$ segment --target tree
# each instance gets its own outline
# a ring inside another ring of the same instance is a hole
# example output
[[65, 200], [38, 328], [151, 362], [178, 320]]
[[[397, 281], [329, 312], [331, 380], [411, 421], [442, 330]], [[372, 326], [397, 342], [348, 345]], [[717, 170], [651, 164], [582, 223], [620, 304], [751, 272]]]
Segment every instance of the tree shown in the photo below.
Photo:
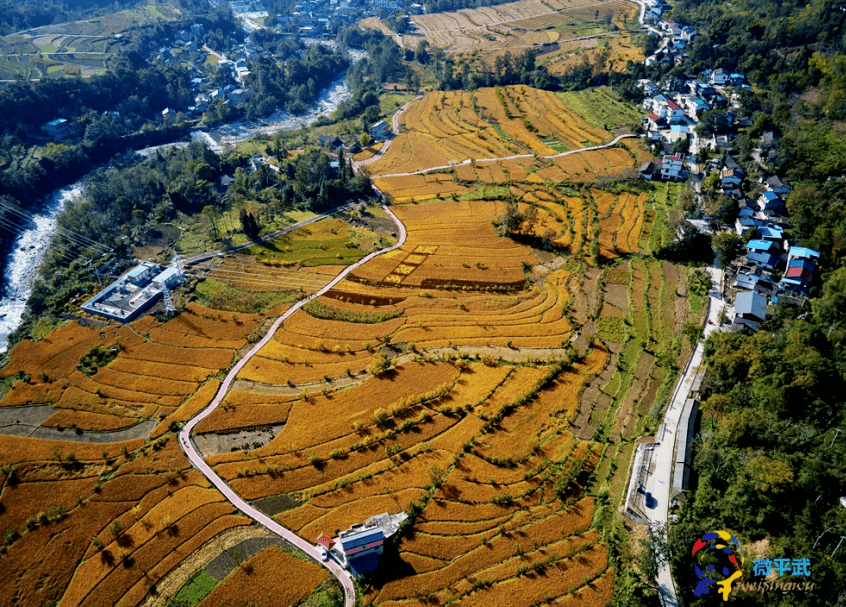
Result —
[[668, 556], [668, 550], [664, 527], [659, 527], [654, 529], [650, 528], [648, 538], [640, 539], [640, 551], [637, 558], [637, 562], [638, 568], [643, 575], [648, 584], [653, 587], [657, 586], [657, 581], [658, 573], [663, 564], [667, 562]]
[[368, 146], [370, 142], [370, 136], [369, 132], [365, 131], [363, 131], [360, 136], [359, 138], [359, 142], [360, 144], [363, 148]]
[[528, 209], [522, 215], [522, 223], [527, 233], [532, 233], [538, 218], [538, 213], [537, 208], [533, 205], [529, 205]]
[[252, 239], [255, 239], [259, 234], [261, 227], [253, 213], [249, 212], [242, 208], [240, 214], [240, 219], [243, 231], [246, 235]]
[[743, 241], [733, 232], [723, 232], [715, 236], [712, 240], [712, 245], [715, 252], [719, 258], [720, 268], [726, 268], [743, 252]]
[[731, 226], [737, 218], [739, 213], [739, 209], [737, 204], [733, 198], [722, 195], [718, 196], [718, 205], [717, 209], [712, 216], [721, 221], [723, 224]]
[[391, 362], [384, 354], [380, 354], [368, 367], [367, 371], [374, 376], [378, 376], [382, 374], [391, 368]]
[[523, 215], [519, 212], [517, 204], [509, 201], [502, 215], [496, 220], [495, 225], [501, 235], [508, 234], [517, 231], [523, 219]]
[[688, 278], [688, 287], [691, 292], [700, 295], [704, 295], [708, 293], [712, 286], [712, 279], [709, 273], [701, 269], [697, 269], [692, 272]]
[[209, 223], [209, 235], [212, 240], [216, 241], [219, 239], [220, 235], [217, 222], [220, 216], [218, 210], [209, 204], [202, 209], [202, 214]]

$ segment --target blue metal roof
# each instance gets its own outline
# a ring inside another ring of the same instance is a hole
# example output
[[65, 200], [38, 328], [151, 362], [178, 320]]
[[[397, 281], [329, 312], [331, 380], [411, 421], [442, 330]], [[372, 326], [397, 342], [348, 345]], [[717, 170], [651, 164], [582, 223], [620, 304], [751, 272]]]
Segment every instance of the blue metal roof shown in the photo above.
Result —
[[746, 257], [751, 262], [768, 268], [772, 268], [776, 266], [778, 262], [777, 258], [767, 253], [757, 252], [749, 252]]
[[340, 538], [340, 542], [345, 551], [377, 541], [385, 539], [384, 533], [380, 527], [375, 527], [344, 537]]
[[762, 320], [766, 320], [766, 298], [758, 293], [754, 292], [743, 292], [737, 294], [735, 302], [735, 311], [737, 315], [745, 314], [749, 314]]
[[739, 217], [743, 218], [750, 217], [754, 217], [754, 210], [748, 207], [745, 207], [739, 210]]
[[801, 268], [806, 271], [813, 272], [815, 271], [816, 267], [813, 261], [807, 259], [799, 258], [791, 258], [788, 264], [788, 269], [793, 268]]
[[739, 286], [751, 289], [755, 286], [760, 279], [760, 277], [755, 275], [751, 275], [742, 273], [737, 273], [737, 282], [738, 286]]
[[791, 278], [783, 277], [780, 281], [779, 285], [783, 288], [791, 288], [795, 290], [803, 292], [807, 290], [807, 284], [799, 280]]
[[764, 240], [756, 239], [754, 240], [750, 240], [747, 245], [747, 250], [760, 251], [769, 251], [774, 246], [773, 243]]
[[759, 227], [759, 236], [762, 238], [770, 238], [781, 239], [783, 236], [783, 231], [779, 228], [771, 227], [769, 226]]
[[791, 257], [795, 258], [818, 259], [820, 257], [820, 253], [812, 249], [807, 248], [803, 247], [791, 247], [789, 252]]
[[763, 198], [768, 202], [773, 202], [781, 199], [780, 198], [775, 192], [774, 192], [768, 191], [763, 194]]

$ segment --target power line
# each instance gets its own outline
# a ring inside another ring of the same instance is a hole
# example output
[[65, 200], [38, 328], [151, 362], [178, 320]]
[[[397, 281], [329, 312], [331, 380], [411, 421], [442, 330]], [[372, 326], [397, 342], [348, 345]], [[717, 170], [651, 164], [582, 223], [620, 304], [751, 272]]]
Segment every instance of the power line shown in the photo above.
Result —
[[207, 275], [195, 274], [189, 274], [199, 279], [208, 278], [214, 278], [226, 280], [238, 280], [268, 285], [277, 287], [281, 285], [293, 285], [307, 287], [317, 287], [329, 281], [315, 281], [291, 279], [287, 280], [268, 277], [258, 277], [254, 275], [249, 275], [234, 273], [221, 272]]
[[[107, 251], [109, 249], [90, 237], [80, 234], [57, 224], [56, 231], [74, 242], [87, 247], [97, 247]], [[36, 223], [35, 219], [39, 216], [25, 209], [13, 205], [7, 201], [0, 199], [0, 209], [1, 209], [19, 218], [32, 223]]]
[[[80, 256], [80, 254], [70, 249], [66, 244], [60, 243], [55, 243], [55, 252], [67, 259], [72, 259]], [[17, 234], [18, 232], [19, 225], [4, 219], [0, 217], [0, 228], [3, 228], [12, 233]]]
[[[261, 280], [274, 280], [278, 281], [289, 280], [293, 280], [301, 282], [309, 282], [320, 283], [324, 281], [316, 277], [312, 277], [291, 275], [279, 275], [260, 273], [254, 273], [225, 268], [217, 269], [209, 270], [213, 274], [221, 274], [254, 277]], [[198, 273], [203, 270], [191, 270], [190, 272]]]
[[[187, 272], [197, 276], [206, 271], [210, 274], [222, 274], [232, 276], [244, 276], [258, 280], [278, 282], [288, 280], [318, 284], [326, 282], [316, 276], [300, 276], [292, 274], [280, 275], [270, 274], [259, 272], [250, 272], [230, 268], [220, 267], [207, 269], [192, 269]], [[330, 280], [334, 277], [329, 277]]]
[[[57, 225], [55, 230], [55, 234], [63, 238], [68, 242], [81, 248], [98, 248], [105, 251], [108, 249], [92, 240], [80, 236]], [[37, 224], [32, 217], [17, 215], [17, 219], [29, 222], [37, 226]], [[11, 223], [15, 228], [16, 233], [21, 226], [13, 222], [11, 218], [5, 217], [6, 221]]]

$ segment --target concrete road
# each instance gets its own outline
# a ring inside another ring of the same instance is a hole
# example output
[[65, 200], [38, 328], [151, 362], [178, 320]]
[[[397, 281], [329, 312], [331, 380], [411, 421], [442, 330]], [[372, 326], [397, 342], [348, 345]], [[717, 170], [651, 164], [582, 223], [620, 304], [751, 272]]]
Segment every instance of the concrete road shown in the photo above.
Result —
[[[645, 491], [652, 494], [652, 504], [644, 509], [651, 527], [665, 526], [668, 521], [672, 487], [671, 483], [675, 460], [676, 436], [684, 403], [688, 398], [697, 370], [702, 363], [704, 352], [704, 343], [698, 342], [677, 385], [667, 410], [652, 453], [652, 461], [654, 469], [645, 482]], [[704, 331], [706, 339], [714, 330], [719, 330], [719, 315], [725, 305], [720, 296], [720, 287], [722, 279], [722, 271], [714, 266], [707, 269], [712, 277], [712, 287], [709, 293], [708, 314]], [[663, 607], [675, 607], [679, 605], [675, 586], [668, 563], [661, 565], [658, 576], [659, 593]]]

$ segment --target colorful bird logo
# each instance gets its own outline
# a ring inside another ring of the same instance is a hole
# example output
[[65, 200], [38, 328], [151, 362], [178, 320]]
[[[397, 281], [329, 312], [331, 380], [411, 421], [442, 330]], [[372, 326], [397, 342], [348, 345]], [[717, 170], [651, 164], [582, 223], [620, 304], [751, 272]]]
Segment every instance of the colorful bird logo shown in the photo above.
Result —
[[693, 595], [698, 597], [709, 593], [711, 586], [716, 586], [718, 593], [722, 595], [723, 601], [727, 601], [732, 589], [732, 583], [743, 575], [742, 567], [743, 563], [743, 558], [738, 540], [725, 531], [720, 530], [707, 533], [693, 545], [692, 555], [694, 559], [694, 570], [699, 580]]

